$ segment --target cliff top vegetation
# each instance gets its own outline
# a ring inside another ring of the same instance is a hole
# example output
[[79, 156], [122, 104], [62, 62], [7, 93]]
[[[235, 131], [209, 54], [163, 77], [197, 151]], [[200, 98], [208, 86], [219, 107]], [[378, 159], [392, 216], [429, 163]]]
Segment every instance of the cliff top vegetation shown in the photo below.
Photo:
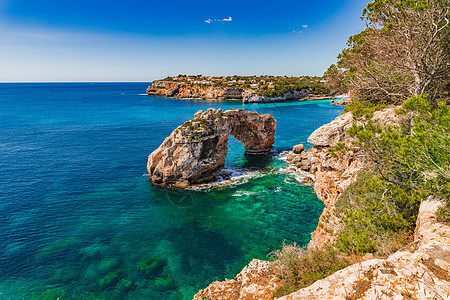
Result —
[[[366, 5], [361, 18], [367, 22], [367, 29], [349, 38], [347, 46], [338, 57], [338, 62], [329, 67], [324, 76], [331, 94], [350, 90], [354, 100], [343, 112], [352, 112], [355, 123], [346, 133], [356, 139], [350, 147], [343, 144], [328, 149], [329, 153], [335, 157], [353, 152], [364, 156], [368, 163], [365, 169], [359, 173], [357, 180], [348, 187], [336, 201], [336, 212], [343, 223], [336, 241], [330, 251], [338, 250], [346, 254], [363, 255], [368, 252], [380, 256], [389, 255], [412, 241], [420, 203], [427, 199], [438, 199], [447, 203], [438, 212], [438, 220], [450, 224], [450, 78], [450, 2], [446, 0], [376, 0]], [[289, 259], [287, 276], [283, 277], [285, 284], [279, 291], [283, 294], [302, 287], [303, 278], [301, 274], [305, 253]], [[397, 107], [396, 114], [404, 116], [403, 121], [398, 127], [373, 123], [372, 118], [374, 112], [390, 106]], [[307, 264], [311, 270], [324, 264], [321, 259], [314, 259]], [[288, 246], [276, 256], [283, 257], [293, 252]], [[328, 273], [326, 268], [316, 273], [318, 278], [324, 278]]]
[[297, 77], [291, 76], [273, 76], [269, 75], [253, 76], [241, 76], [237, 75], [229, 76], [216, 76], [194, 75], [186, 75], [180, 74], [177, 76], [169, 76], [163, 79], [163, 81], [176, 82], [187, 84], [192, 84], [204, 86], [225, 87], [246, 89], [254, 91], [256, 94], [267, 97], [281, 96], [289, 92], [306, 90], [310, 93], [315, 95], [330, 96], [330, 89], [325, 86], [325, 81], [322, 77], [306, 76]]

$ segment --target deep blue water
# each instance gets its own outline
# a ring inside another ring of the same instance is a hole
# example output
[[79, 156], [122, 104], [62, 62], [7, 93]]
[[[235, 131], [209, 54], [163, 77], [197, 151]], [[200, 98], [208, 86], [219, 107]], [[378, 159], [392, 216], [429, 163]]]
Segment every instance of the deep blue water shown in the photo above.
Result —
[[[305, 246], [316, 226], [323, 206], [310, 187], [299, 183], [294, 176], [280, 171], [284, 164], [279, 158], [280, 153], [299, 143], [306, 143], [306, 139], [313, 130], [333, 119], [343, 111], [341, 107], [329, 105], [329, 101], [301, 101], [280, 103], [243, 105], [235, 101], [209, 102], [144, 96], [147, 83], [71, 83], [31, 84], [0, 84], [0, 299], [97, 299], [191, 299], [195, 293], [213, 281], [232, 277], [253, 258], [267, 259], [269, 253], [281, 247], [284, 240]], [[234, 183], [201, 190], [182, 191], [153, 186], [146, 177], [147, 156], [179, 125], [192, 118], [195, 112], [210, 107], [226, 109], [241, 108], [270, 114], [277, 119], [275, 150], [271, 155], [256, 156], [246, 155], [239, 141], [230, 138], [226, 167], [242, 177]]]

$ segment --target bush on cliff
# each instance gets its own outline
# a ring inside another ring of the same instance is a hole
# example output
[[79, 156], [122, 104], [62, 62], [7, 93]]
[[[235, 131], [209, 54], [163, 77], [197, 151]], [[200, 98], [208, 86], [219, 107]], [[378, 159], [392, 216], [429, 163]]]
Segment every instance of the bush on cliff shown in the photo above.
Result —
[[[360, 123], [351, 127], [348, 132], [352, 136], [357, 138], [356, 146], [368, 156], [372, 163], [369, 169], [359, 174], [358, 179], [339, 198], [336, 204], [338, 214], [342, 216], [344, 227], [339, 236], [336, 246], [343, 251], [349, 253], [361, 253], [372, 252], [382, 255], [391, 253], [410, 241], [414, 229], [420, 202], [431, 195], [435, 197], [449, 201], [450, 195], [450, 106], [440, 102], [434, 110], [425, 95], [411, 96], [397, 113], [406, 114], [407, 118], [401, 126], [397, 127], [376, 124], [370, 120], [376, 107], [369, 102], [354, 104], [349, 110], [353, 109], [355, 117]], [[448, 218], [450, 204], [439, 213], [442, 219]]]

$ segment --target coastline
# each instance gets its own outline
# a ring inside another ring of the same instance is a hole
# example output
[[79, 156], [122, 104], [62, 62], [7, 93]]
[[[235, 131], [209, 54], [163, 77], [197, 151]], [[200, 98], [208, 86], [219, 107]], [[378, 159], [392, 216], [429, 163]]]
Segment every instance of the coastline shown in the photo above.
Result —
[[[421, 203], [414, 234], [414, 242], [403, 247], [386, 257], [375, 257], [371, 254], [356, 258], [356, 262], [322, 279], [317, 280], [310, 286], [297, 290], [277, 299], [287, 300], [302, 299], [343, 299], [354, 293], [368, 299], [379, 299], [377, 295], [386, 293], [400, 297], [404, 295], [403, 287], [406, 287], [417, 296], [430, 294], [448, 295], [450, 289], [447, 285], [449, 277], [448, 264], [440, 253], [450, 251], [450, 226], [436, 221], [436, 212], [445, 204], [440, 200], [429, 197]], [[311, 237], [307, 251], [320, 251], [335, 241], [341, 229], [343, 217], [336, 212], [336, 201], [357, 178], [359, 171], [369, 164], [365, 156], [352, 151], [341, 157], [332, 157], [327, 149], [341, 143], [350, 146], [351, 139], [346, 133], [353, 123], [353, 113], [349, 112], [336, 117], [333, 121], [318, 128], [308, 137], [308, 142], [315, 145], [307, 151], [303, 151], [303, 145], [298, 145], [285, 156], [292, 170], [299, 173], [306, 172], [312, 175], [313, 187], [317, 196], [325, 205], [315, 231], [311, 233]], [[273, 299], [276, 291], [283, 286], [281, 280], [274, 271], [276, 267], [273, 262], [254, 259], [235, 277], [221, 282], [215, 281], [194, 296], [194, 300], [207, 299], [239, 300], [248, 299]], [[375, 112], [372, 121], [392, 125], [399, 125], [402, 118], [396, 114], [396, 107]], [[416, 274], [428, 274], [423, 279], [424, 285], [417, 285]], [[367, 282], [362, 294], [359, 287], [361, 281]]]
[[[279, 91], [273, 82], [269, 82], [263, 89], [257, 84], [243, 84], [249, 81], [239, 80], [240, 84], [235, 81], [230, 81], [227, 85], [223, 86], [223, 81], [194, 81], [191, 77], [183, 78], [184, 81], [177, 81], [172, 78], [169, 80], [154, 80], [146, 90], [147, 95], [156, 96], [161, 96], [178, 99], [219, 100], [231, 100], [242, 101], [243, 104], [258, 103], [268, 103], [281, 102], [295, 100], [334, 100], [339, 98], [331, 95], [313, 93], [308, 89], [306, 84], [302, 89], [297, 86], [283, 85]], [[263, 79], [260, 84], [267, 82]], [[250, 82], [256, 82], [253, 78]]]

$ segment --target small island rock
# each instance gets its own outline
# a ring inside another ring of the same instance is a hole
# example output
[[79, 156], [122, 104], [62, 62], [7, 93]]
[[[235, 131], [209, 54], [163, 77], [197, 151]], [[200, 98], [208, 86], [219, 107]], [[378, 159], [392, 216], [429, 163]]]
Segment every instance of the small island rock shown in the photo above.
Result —
[[151, 181], [156, 184], [167, 184], [181, 187], [211, 181], [224, 166], [228, 148], [228, 138], [230, 134], [243, 144], [247, 153], [258, 153], [270, 151], [275, 140], [274, 136], [276, 125], [276, 120], [268, 114], [261, 115], [255, 112], [246, 111], [242, 109], [225, 111], [218, 109], [211, 108], [206, 111], [198, 111], [192, 120], [188, 121], [174, 130], [155, 151], [149, 155], [147, 167]]
[[304, 145], [302, 144], [298, 144], [299, 145], [295, 145], [293, 148], [293, 152], [296, 154], [299, 154], [304, 151]]

